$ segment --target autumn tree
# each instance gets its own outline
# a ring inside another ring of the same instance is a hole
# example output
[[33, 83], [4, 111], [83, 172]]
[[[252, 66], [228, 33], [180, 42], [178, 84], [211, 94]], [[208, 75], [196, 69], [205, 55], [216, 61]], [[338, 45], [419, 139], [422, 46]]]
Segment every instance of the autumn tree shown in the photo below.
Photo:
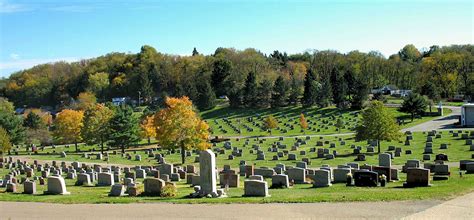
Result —
[[305, 134], [307, 127], [308, 129], [308, 124], [306, 119], [303, 113], [301, 113], [300, 116], [300, 126], [303, 131], [304, 131], [304, 135]]
[[104, 150], [104, 144], [107, 142], [109, 129], [109, 121], [113, 116], [114, 112], [103, 104], [95, 104], [87, 109], [84, 113], [84, 119], [83, 126], [81, 132], [82, 139], [89, 145], [98, 144], [101, 148], [101, 154]]
[[377, 140], [378, 150], [380, 154], [380, 141], [383, 140], [387, 141], [398, 140], [401, 134], [399, 131], [400, 129], [394, 118], [393, 114], [384, 106], [382, 102], [376, 101], [372, 101], [369, 105], [362, 113], [362, 118], [359, 123], [356, 129], [356, 140]]
[[278, 127], [278, 122], [276, 118], [271, 115], [270, 115], [264, 119], [264, 127], [270, 132], [270, 136], [272, 133], [272, 129], [274, 129]]
[[150, 116], [145, 116], [141, 123], [140, 122], [141, 133], [141, 137], [145, 138], [148, 140], [148, 144], [152, 143], [151, 142], [151, 138], [154, 137], [156, 137], [156, 129], [154, 125], [154, 118], [151, 114]]
[[79, 152], [78, 143], [82, 141], [81, 130], [83, 126], [84, 111], [77, 110], [65, 109], [58, 113], [55, 122], [54, 120], [54, 125], [53, 136], [57, 142], [66, 144], [69, 143], [74, 143], [76, 152]]
[[154, 123], [156, 130], [156, 140], [161, 147], [167, 149], [172, 149], [181, 148], [182, 165], [185, 163], [185, 150], [195, 149], [204, 150], [210, 147], [208, 140], [209, 133], [208, 131], [209, 127], [205, 121], [201, 120], [193, 108], [192, 102], [190, 101], [188, 97], [183, 97], [179, 98], [167, 98], [165, 103], [166, 107], [155, 114], [154, 119]]
[[125, 153], [125, 148], [136, 143], [140, 140], [139, 135], [139, 128], [138, 121], [137, 117], [133, 114], [133, 110], [128, 106], [123, 106], [116, 108], [113, 116], [109, 122], [109, 142], [111, 146], [116, 147], [120, 147], [122, 152]]
[[12, 146], [11, 141], [10, 143], [10, 138], [7, 131], [2, 127], [0, 127], [0, 156], [3, 157], [4, 153], [10, 150]]
[[83, 92], [78, 95], [77, 100], [75, 107], [75, 109], [80, 110], [85, 110], [97, 103], [97, 99], [95, 95], [91, 92]]

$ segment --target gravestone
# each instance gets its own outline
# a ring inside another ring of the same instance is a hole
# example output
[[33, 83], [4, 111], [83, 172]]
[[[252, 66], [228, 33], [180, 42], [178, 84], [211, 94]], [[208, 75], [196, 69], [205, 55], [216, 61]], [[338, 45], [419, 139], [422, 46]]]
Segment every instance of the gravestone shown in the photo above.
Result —
[[364, 170], [359, 170], [354, 172], [354, 177], [353, 175], [355, 187], [356, 186], [363, 187], [376, 187], [378, 184], [378, 173], [372, 171]]
[[289, 188], [289, 180], [288, 175], [282, 174], [279, 174], [272, 176], [272, 184], [271, 188]]
[[329, 170], [322, 169], [318, 170], [315, 170], [313, 175], [308, 176], [312, 179], [313, 183], [313, 187], [327, 187], [331, 186], [331, 174]]
[[244, 183], [244, 196], [249, 197], [267, 197], [269, 196], [268, 191], [268, 185], [266, 181], [252, 180], [246, 180]]
[[379, 155], [379, 166], [390, 167], [391, 165], [391, 155], [387, 153], [382, 153], [380, 154]]
[[118, 196], [124, 196], [125, 194], [125, 189], [123, 185], [118, 183], [119, 184], [116, 184], [112, 185], [111, 189], [108, 195], [111, 196], [117, 197]]
[[210, 150], [208, 149], [209, 150], [201, 151], [200, 156], [200, 191], [199, 193], [204, 196], [206, 196], [210, 194], [212, 197], [217, 197], [217, 192], [216, 181], [217, 181], [215, 168], [216, 168], [215, 154]]
[[70, 194], [67, 190], [66, 188], [65, 181], [63, 177], [51, 176], [47, 178], [47, 191], [44, 192], [44, 194], [61, 195], [66, 195]]
[[27, 194], [36, 194], [36, 183], [34, 181], [30, 181], [28, 180], [23, 183], [24, 187], [24, 192], [22, 193]]
[[110, 186], [114, 185], [114, 179], [113, 174], [109, 173], [99, 173], [98, 176], [98, 181], [97, 186]]
[[349, 168], [335, 168], [337, 169], [333, 169], [334, 181], [332, 182], [337, 183], [345, 183], [347, 180], [347, 175], [351, 173], [351, 169]]
[[419, 168], [408, 168], [407, 171], [407, 179], [405, 183], [402, 185], [405, 187], [422, 187], [429, 186], [430, 184], [430, 179], [429, 181], [430, 175], [430, 171], [429, 169]]
[[305, 169], [296, 167], [294, 168], [287, 169], [287, 171], [288, 177], [290, 181], [292, 180], [296, 183], [302, 183], [302, 184], [306, 183], [306, 173]]
[[145, 195], [152, 196], [160, 196], [161, 194], [161, 190], [165, 185], [165, 181], [161, 179], [155, 178], [146, 178], [144, 181], [144, 191]]

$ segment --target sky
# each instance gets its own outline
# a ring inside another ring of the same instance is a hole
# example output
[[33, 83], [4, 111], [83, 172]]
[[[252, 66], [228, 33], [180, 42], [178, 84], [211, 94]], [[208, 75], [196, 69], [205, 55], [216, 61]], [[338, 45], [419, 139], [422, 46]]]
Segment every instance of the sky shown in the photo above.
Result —
[[112, 52], [139, 52], [141, 45], [149, 45], [155, 47], [159, 52], [180, 55], [190, 55], [195, 46], [200, 53], [211, 54], [219, 47], [231, 47], [241, 50], [247, 48], [255, 48], [267, 54], [275, 50], [284, 51], [291, 54], [314, 49], [319, 50], [332, 49], [344, 53], [354, 50], [365, 52], [378, 51], [387, 56], [396, 53], [406, 44], [413, 44], [419, 48], [427, 48], [432, 45], [474, 44], [474, 5], [473, 1], [457, 0], [326, 0], [319, 1], [298, 0], [157, 0], [0, 0], [0, 77], [7, 77], [13, 72], [31, 67], [38, 64], [59, 61], [73, 62], [82, 59], [92, 58]]

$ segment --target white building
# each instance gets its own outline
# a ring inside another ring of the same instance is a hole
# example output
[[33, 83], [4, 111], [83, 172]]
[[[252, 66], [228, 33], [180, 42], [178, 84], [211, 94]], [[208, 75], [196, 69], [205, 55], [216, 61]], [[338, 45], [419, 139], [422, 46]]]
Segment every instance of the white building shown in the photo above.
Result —
[[119, 106], [125, 104], [126, 102], [126, 98], [124, 97], [115, 97], [117, 98], [112, 98], [112, 102], [115, 106]]
[[465, 127], [474, 127], [474, 103], [467, 103], [469, 104], [464, 104], [461, 108], [461, 125]]

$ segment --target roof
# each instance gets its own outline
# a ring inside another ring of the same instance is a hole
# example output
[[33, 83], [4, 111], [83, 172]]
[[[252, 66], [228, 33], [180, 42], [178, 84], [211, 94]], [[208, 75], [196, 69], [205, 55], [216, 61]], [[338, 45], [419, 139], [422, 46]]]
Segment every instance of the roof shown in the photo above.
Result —
[[461, 106], [464, 107], [470, 107], [468, 108], [474, 107], [474, 103], [467, 103]]

